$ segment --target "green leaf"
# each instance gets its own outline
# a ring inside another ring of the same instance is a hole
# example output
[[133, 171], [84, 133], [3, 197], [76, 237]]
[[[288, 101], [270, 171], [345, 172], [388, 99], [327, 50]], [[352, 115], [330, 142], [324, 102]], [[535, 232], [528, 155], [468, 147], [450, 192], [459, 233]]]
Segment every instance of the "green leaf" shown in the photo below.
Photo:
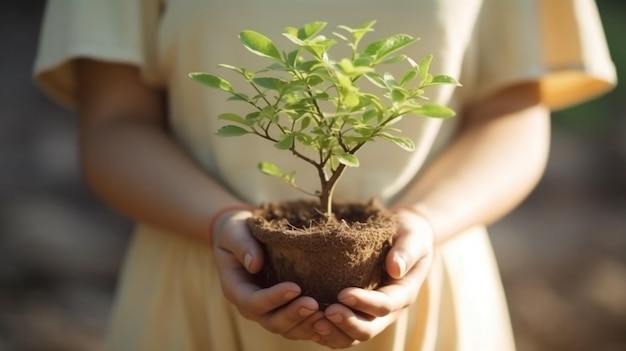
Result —
[[261, 77], [259, 78], [254, 78], [253, 81], [257, 85], [267, 89], [275, 90], [279, 91], [280, 90], [284, 87], [287, 82], [283, 80], [277, 78], [271, 77]]
[[400, 83], [401, 86], [404, 86], [416, 77], [417, 77], [418, 73], [415, 69], [410, 69], [412, 70], [409, 70], [404, 73]]
[[280, 178], [282, 178], [284, 174], [278, 167], [278, 166], [273, 163], [265, 161], [258, 163], [258, 169], [264, 174]]
[[395, 78], [392, 74], [388, 73], [385, 73], [383, 77], [384, 80], [387, 87], [394, 88], [399, 87], [399, 85]]
[[373, 105], [379, 112], [383, 110], [384, 109], [381, 103], [380, 102], [381, 98], [378, 95], [369, 93], [361, 93], [361, 99], [364, 101], [368, 102], [368, 105]]
[[[267, 71], [271, 71], [288, 72], [291, 68], [286, 66], [282, 61], [280, 62], [275, 62], [268, 66], [267, 66], [265, 70], [257, 73], [259, 73]], [[285, 60], [285, 62], [289, 62], [290, 58], [288, 56]]]
[[344, 142], [348, 145], [354, 145], [365, 142], [369, 142], [374, 141], [374, 138], [370, 136], [344, 136]]
[[307, 129], [311, 122], [311, 117], [307, 116], [308, 117], [304, 117], [301, 121], [301, 124], [300, 129], [302, 130]]
[[322, 129], [320, 134], [321, 134], [317, 139], [318, 144], [321, 149], [324, 150], [332, 150], [334, 147], [338, 145], [337, 138], [336, 140], [335, 136], [329, 135], [326, 129]]
[[306, 45], [305, 41], [302, 40], [297, 37], [297, 33], [295, 32], [293, 33], [287, 32], [282, 35], [285, 37], [298, 47], [302, 47], [306, 46]]
[[352, 34], [354, 38], [357, 42], [368, 32], [374, 31], [371, 27], [377, 22], [374, 20], [371, 21], [367, 22], [357, 28], [353, 28], [343, 25], [339, 25], [338, 28], [342, 29]]
[[359, 76], [370, 72], [374, 72], [374, 68], [367, 66], [355, 66], [352, 61], [345, 58], [340, 61], [337, 65], [341, 72], [351, 77]]
[[447, 118], [452, 117], [456, 114], [453, 110], [445, 106], [429, 103], [431, 104], [425, 104], [413, 110], [413, 112], [421, 115], [429, 117], [442, 118]]
[[369, 110], [365, 112], [362, 117], [363, 121], [366, 123], [375, 118], [379, 115], [379, 112], [375, 110]]
[[315, 22], [307, 23], [301, 28], [297, 31], [297, 38], [304, 40], [309, 39], [320, 32], [327, 24], [326, 22], [317, 21]]
[[389, 57], [384, 60], [379, 63], [381, 64], [391, 64], [399, 62], [404, 60], [408, 57], [405, 55], [399, 55], [395, 56]]
[[421, 83], [421, 87], [425, 87], [429, 86], [432, 81], [433, 77], [433, 75], [431, 74], [427, 74]]
[[251, 133], [251, 132], [241, 127], [233, 125], [226, 125], [218, 130], [218, 135], [224, 137], [233, 137]]
[[222, 90], [227, 92], [234, 93], [234, 91], [231, 84], [226, 80], [211, 74], [200, 72], [189, 73], [189, 77], [198, 82], [210, 87]]
[[402, 114], [388, 119], [387, 121], [385, 130], [390, 131], [394, 131], [399, 132], [401, 131], [394, 128], [389, 128], [393, 125], [399, 122], [403, 119], [404, 115], [412, 111], [409, 110], [407, 111], [406, 111]]
[[428, 84], [430, 85], [445, 84], [449, 84], [457, 86], [462, 86], [456, 79], [450, 76], [446, 75], [437, 75], [433, 76], [432, 81]]
[[340, 163], [337, 157], [333, 155], [332, 154], [329, 160], [329, 166], [331, 170], [336, 170], [338, 167]]
[[279, 141], [273, 145], [278, 149], [283, 150], [287, 150], [291, 148], [293, 146], [294, 140], [294, 136], [291, 134], [284, 134], [279, 137]]
[[314, 71], [318, 68], [325, 68], [322, 66], [320, 66], [320, 62], [316, 60], [310, 60], [306, 61], [303, 61], [297, 65], [297, 68], [301, 71], [308, 73], [310, 73]]
[[279, 117], [277, 111], [275, 107], [271, 105], [268, 105], [263, 108], [260, 112], [259, 118], [264, 119], [268, 119], [274, 123], [278, 123]]
[[240, 93], [233, 93], [235, 94], [231, 96], [226, 100], [231, 101], [244, 101], [248, 102], [250, 101], [248, 96], [246, 94]]
[[401, 148], [407, 151], [414, 151], [415, 149], [415, 145], [412, 139], [404, 137], [398, 136], [394, 136], [387, 133], [382, 133], [379, 135], [383, 138], [392, 142]]
[[359, 98], [358, 94], [351, 93], [344, 95], [344, 100], [343, 102], [345, 106], [349, 109], [356, 107], [359, 103]]
[[[298, 50], [293, 50], [286, 55], [285, 60], [286, 63], [288, 67], [296, 67], [297, 63], [300, 58], [300, 51]], [[278, 67], [274, 69], [276, 70], [285, 70], [286, 68], [285, 66], [278, 63], [276, 63], [276, 65], [281, 65]]]
[[249, 121], [242, 117], [236, 114], [232, 113], [223, 113], [218, 116], [218, 119], [223, 120], [225, 120], [245, 125], [252, 125]]
[[349, 167], [357, 167], [359, 166], [359, 162], [358, 158], [354, 155], [346, 153], [342, 153], [340, 154], [336, 154], [334, 155], [337, 159], [339, 163], [343, 164]]
[[362, 125], [355, 125], [354, 128], [357, 133], [364, 137], [368, 137], [373, 135], [376, 129], [372, 126], [364, 124], [360, 124]]
[[247, 81], [249, 81], [254, 77], [254, 73], [251, 72], [244, 68], [234, 66], [226, 64], [220, 64], [217, 66], [224, 68], [234, 71], [238, 73], [244, 77]]
[[295, 133], [296, 137], [297, 140], [302, 144], [309, 147], [313, 147], [314, 143], [315, 145], [315, 140], [310, 135], [303, 133]]
[[239, 37], [242, 42], [247, 49], [256, 54], [260, 56], [276, 59], [276, 60], [280, 61], [281, 59], [280, 53], [272, 41], [267, 37], [257, 32], [249, 30], [244, 31], [240, 32]]
[[365, 34], [374, 30], [372, 28], [376, 22], [376, 20], [372, 20], [364, 23], [360, 27], [353, 29], [344, 26], [340, 28], [342, 28], [352, 33], [355, 40], [355, 44], [358, 44]]
[[419, 70], [419, 66], [411, 57], [407, 57], [407, 61], [410, 65], [412, 68], [417, 69]]
[[433, 55], [428, 55], [422, 59], [419, 64], [420, 77], [423, 79], [426, 79], [429, 73], [429, 68], [433, 58]]
[[307, 41], [304, 47], [305, 49], [315, 56], [318, 60], [322, 60], [324, 55], [328, 52], [329, 49], [337, 43], [337, 41], [332, 39], [328, 39], [321, 37], [319, 37], [314, 40]]
[[364, 75], [371, 83], [380, 88], [386, 89], [388, 87], [387, 86], [383, 77], [378, 74], [374, 73], [368, 73]]
[[405, 90], [398, 88], [396, 88], [392, 90], [391, 95], [392, 102], [395, 104], [398, 104], [404, 102], [406, 98], [407, 94]]
[[367, 55], [376, 57], [376, 61], [379, 62], [385, 58], [389, 55], [402, 49], [412, 44], [418, 40], [418, 39], [411, 36], [407, 34], [397, 34], [374, 42], [370, 44], [365, 48], [364, 53]]
[[324, 82], [324, 79], [318, 75], [311, 75], [307, 77], [306, 82], [309, 86], [315, 86]]
[[361, 56], [359, 57], [358, 57], [353, 60], [353, 64], [356, 66], [363, 66], [370, 67], [374, 65], [374, 60], [372, 57], [366, 56]]
[[254, 123], [260, 119], [261, 117], [261, 112], [259, 111], [255, 111], [246, 115], [245, 118], [250, 123]]
[[[332, 32], [332, 34], [344, 41], [347, 42], [349, 42], [349, 39], [345, 36], [341, 34], [336, 32]], [[350, 45], [349, 43], [348, 45]]]

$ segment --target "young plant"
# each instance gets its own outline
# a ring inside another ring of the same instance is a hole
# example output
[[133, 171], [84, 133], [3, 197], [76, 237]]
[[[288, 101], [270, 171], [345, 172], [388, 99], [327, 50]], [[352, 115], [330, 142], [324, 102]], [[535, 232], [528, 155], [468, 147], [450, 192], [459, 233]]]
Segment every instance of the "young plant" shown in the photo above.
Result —
[[[433, 56], [424, 57], [419, 63], [398, 52], [419, 40], [407, 34], [398, 34], [375, 41], [360, 49], [359, 45], [366, 34], [373, 31], [374, 21], [370, 21], [357, 28], [339, 26], [341, 33], [333, 32], [335, 40], [320, 34], [326, 26], [326, 22], [311, 22], [300, 28], [286, 28], [283, 34], [295, 47], [290, 51], [280, 51], [272, 40], [258, 32], [246, 30], [239, 33], [240, 40], [250, 52], [274, 62], [263, 70], [254, 73], [245, 68], [224, 64], [220, 66], [238, 73], [253, 90], [252, 96], [242, 92], [225, 79], [208, 73], [189, 73], [190, 77], [203, 84], [228, 93], [231, 99], [251, 105], [251, 112], [244, 116], [231, 113], [220, 114], [218, 118], [232, 123], [220, 128], [217, 135], [228, 137], [252, 134], [272, 142], [277, 149], [286, 150], [314, 167], [319, 177], [320, 188], [313, 192], [300, 188], [295, 182], [295, 172], [283, 172], [274, 164], [266, 161], [258, 163], [260, 171], [283, 180], [300, 191], [319, 198], [320, 208], [328, 219], [332, 218], [333, 191], [347, 167], [359, 167], [359, 162], [356, 153], [368, 142], [383, 138], [410, 152], [416, 147], [411, 139], [398, 135], [401, 131], [393, 126], [408, 114], [445, 119], [455, 114], [451, 109], [428, 101], [424, 94], [426, 88], [442, 84], [461, 85], [453, 78], [446, 75], [431, 75], [428, 70]], [[408, 61], [408, 68], [399, 78], [387, 73], [379, 73], [375, 70], [379, 65], [396, 64]], [[340, 41], [349, 47], [350, 57], [335, 60], [330, 55], [330, 49]], [[360, 90], [361, 84], [370, 84], [381, 91], [378, 95]]]

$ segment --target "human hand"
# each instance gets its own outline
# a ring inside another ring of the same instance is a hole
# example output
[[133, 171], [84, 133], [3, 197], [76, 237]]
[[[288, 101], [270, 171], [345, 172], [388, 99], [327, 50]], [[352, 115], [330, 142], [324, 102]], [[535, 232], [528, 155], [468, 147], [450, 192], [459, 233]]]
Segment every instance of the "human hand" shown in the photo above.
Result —
[[339, 303], [328, 306], [324, 313], [326, 318], [316, 321], [314, 327], [316, 332], [314, 336], [316, 342], [334, 348], [345, 348], [373, 338], [380, 333], [396, 320], [416, 299], [423, 282], [430, 269], [434, 244], [434, 233], [429, 223], [422, 217], [407, 209], [398, 209], [399, 228], [394, 240], [394, 244], [386, 258], [386, 269], [391, 278], [388, 284], [376, 290], [368, 290], [357, 288], [347, 288], [341, 291], [338, 297]]
[[227, 300], [232, 303], [243, 317], [258, 323], [267, 330], [293, 340], [310, 340], [314, 333], [313, 324], [324, 316], [319, 310], [319, 305], [312, 297], [300, 297], [301, 290], [299, 286], [291, 282], [284, 282], [265, 289], [257, 285], [253, 276], [261, 270], [263, 262], [263, 252], [258, 242], [252, 237], [245, 223], [246, 219], [251, 215], [249, 211], [238, 210], [223, 214], [217, 221], [213, 229], [212, 247], [223, 293]]

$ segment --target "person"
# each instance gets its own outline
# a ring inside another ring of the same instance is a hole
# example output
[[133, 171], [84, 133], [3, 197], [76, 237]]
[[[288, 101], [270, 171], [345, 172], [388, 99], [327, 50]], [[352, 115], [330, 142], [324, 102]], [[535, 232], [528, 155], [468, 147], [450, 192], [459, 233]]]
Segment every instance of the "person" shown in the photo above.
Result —
[[[287, 1], [217, 0], [213, 1], [171, 0], [48, 1], [34, 71], [36, 81], [53, 99], [77, 112], [81, 170], [86, 182], [101, 199], [137, 222], [121, 276], [107, 340], [109, 350], [313, 350], [354, 346], [354, 350], [514, 350], [515, 346], [502, 285], [485, 227], [509, 213], [528, 195], [541, 177], [549, 151], [550, 111], [578, 103], [608, 91], [617, 82], [595, 3], [590, 0], [541, 1], [537, 0], [403, 0]], [[429, 92], [431, 100], [453, 107], [459, 115], [449, 120], [406, 118], [398, 127], [417, 144], [415, 152], [405, 152], [386, 142], [368, 144], [360, 153], [361, 167], [348, 172], [336, 191], [336, 198], [358, 200], [375, 198], [396, 211], [401, 224], [385, 263], [392, 281], [377, 290], [347, 288], [338, 295], [339, 302], [323, 310], [294, 283], [286, 282], [262, 289], [251, 279], [264, 263], [263, 251], [244, 226], [251, 205], [303, 196], [280, 182], [255, 170], [258, 160], [269, 160], [298, 171], [298, 182], [304, 187], [315, 184], [305, 166], [257, 138], [220, 138], [214, 135], [222, 123], [215, 116], [240, 109], [218, 92], [204, 88], [187, 78], [191, 71], [215, 72], [221, 62], [254, 69], [270, 64], [245, 51], [235, 36], [243, 29], [252, 29], [277, 39], [284, 28], [314, 21], [354, 27], [373, 19], [378, 20], [370, 39], [403, 32], [422, 38], [406, 53], [413, 58], [434, 54], [431, 71], [457, 77], [463, 88], [442, 87]]]

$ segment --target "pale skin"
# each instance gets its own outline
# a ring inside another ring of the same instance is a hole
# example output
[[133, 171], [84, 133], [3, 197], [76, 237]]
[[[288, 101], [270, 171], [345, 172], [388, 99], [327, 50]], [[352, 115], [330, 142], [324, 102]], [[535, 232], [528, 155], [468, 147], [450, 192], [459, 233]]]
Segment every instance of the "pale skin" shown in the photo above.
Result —
[[[430, 267], [433, 251], [440, 244], [471, 227], [491, 223], [511, 211], [533, 190], [545, 167], [549, 141], [549, 111], [540, 104], [539, 86], [535, 83], [524, 83], [499, 92], [463, 110], [460, 116], [463, 126], [455, 139], [395, 205], [401, 224], [392, 249], [386, 258], [386, 268], [394, 281], [374, 292], [350, 287], [339, 294], [339, 302], [321, 312], [315, 299], [300, 296], [300, 287], [288, 281], [263, 290], [253, 283], [250, 274], [259, 271], [264, 261], [260, 245], [251, 237], [244, 224], [248, 211], [231, 211], [222, 215], [213, 227], [213, 252], [224, 295], [247, 318], [256, 322], [269, 331], [290, 339], [310, 340], [332, 348], [345, 348], [373, 338], [393, 322], [416, 298]], [[131, 218], [200, 240], [206, 240], [208, 219], [222, 207], [243, 203], [203, 171], [171, 137], [166, 126], [166, 108], [163, 92], [143, 84], [136, 67], [78, 59], [77, 70], [79, 89], [79, 135], [81, 167], [86, 182], [105, 201]]]

